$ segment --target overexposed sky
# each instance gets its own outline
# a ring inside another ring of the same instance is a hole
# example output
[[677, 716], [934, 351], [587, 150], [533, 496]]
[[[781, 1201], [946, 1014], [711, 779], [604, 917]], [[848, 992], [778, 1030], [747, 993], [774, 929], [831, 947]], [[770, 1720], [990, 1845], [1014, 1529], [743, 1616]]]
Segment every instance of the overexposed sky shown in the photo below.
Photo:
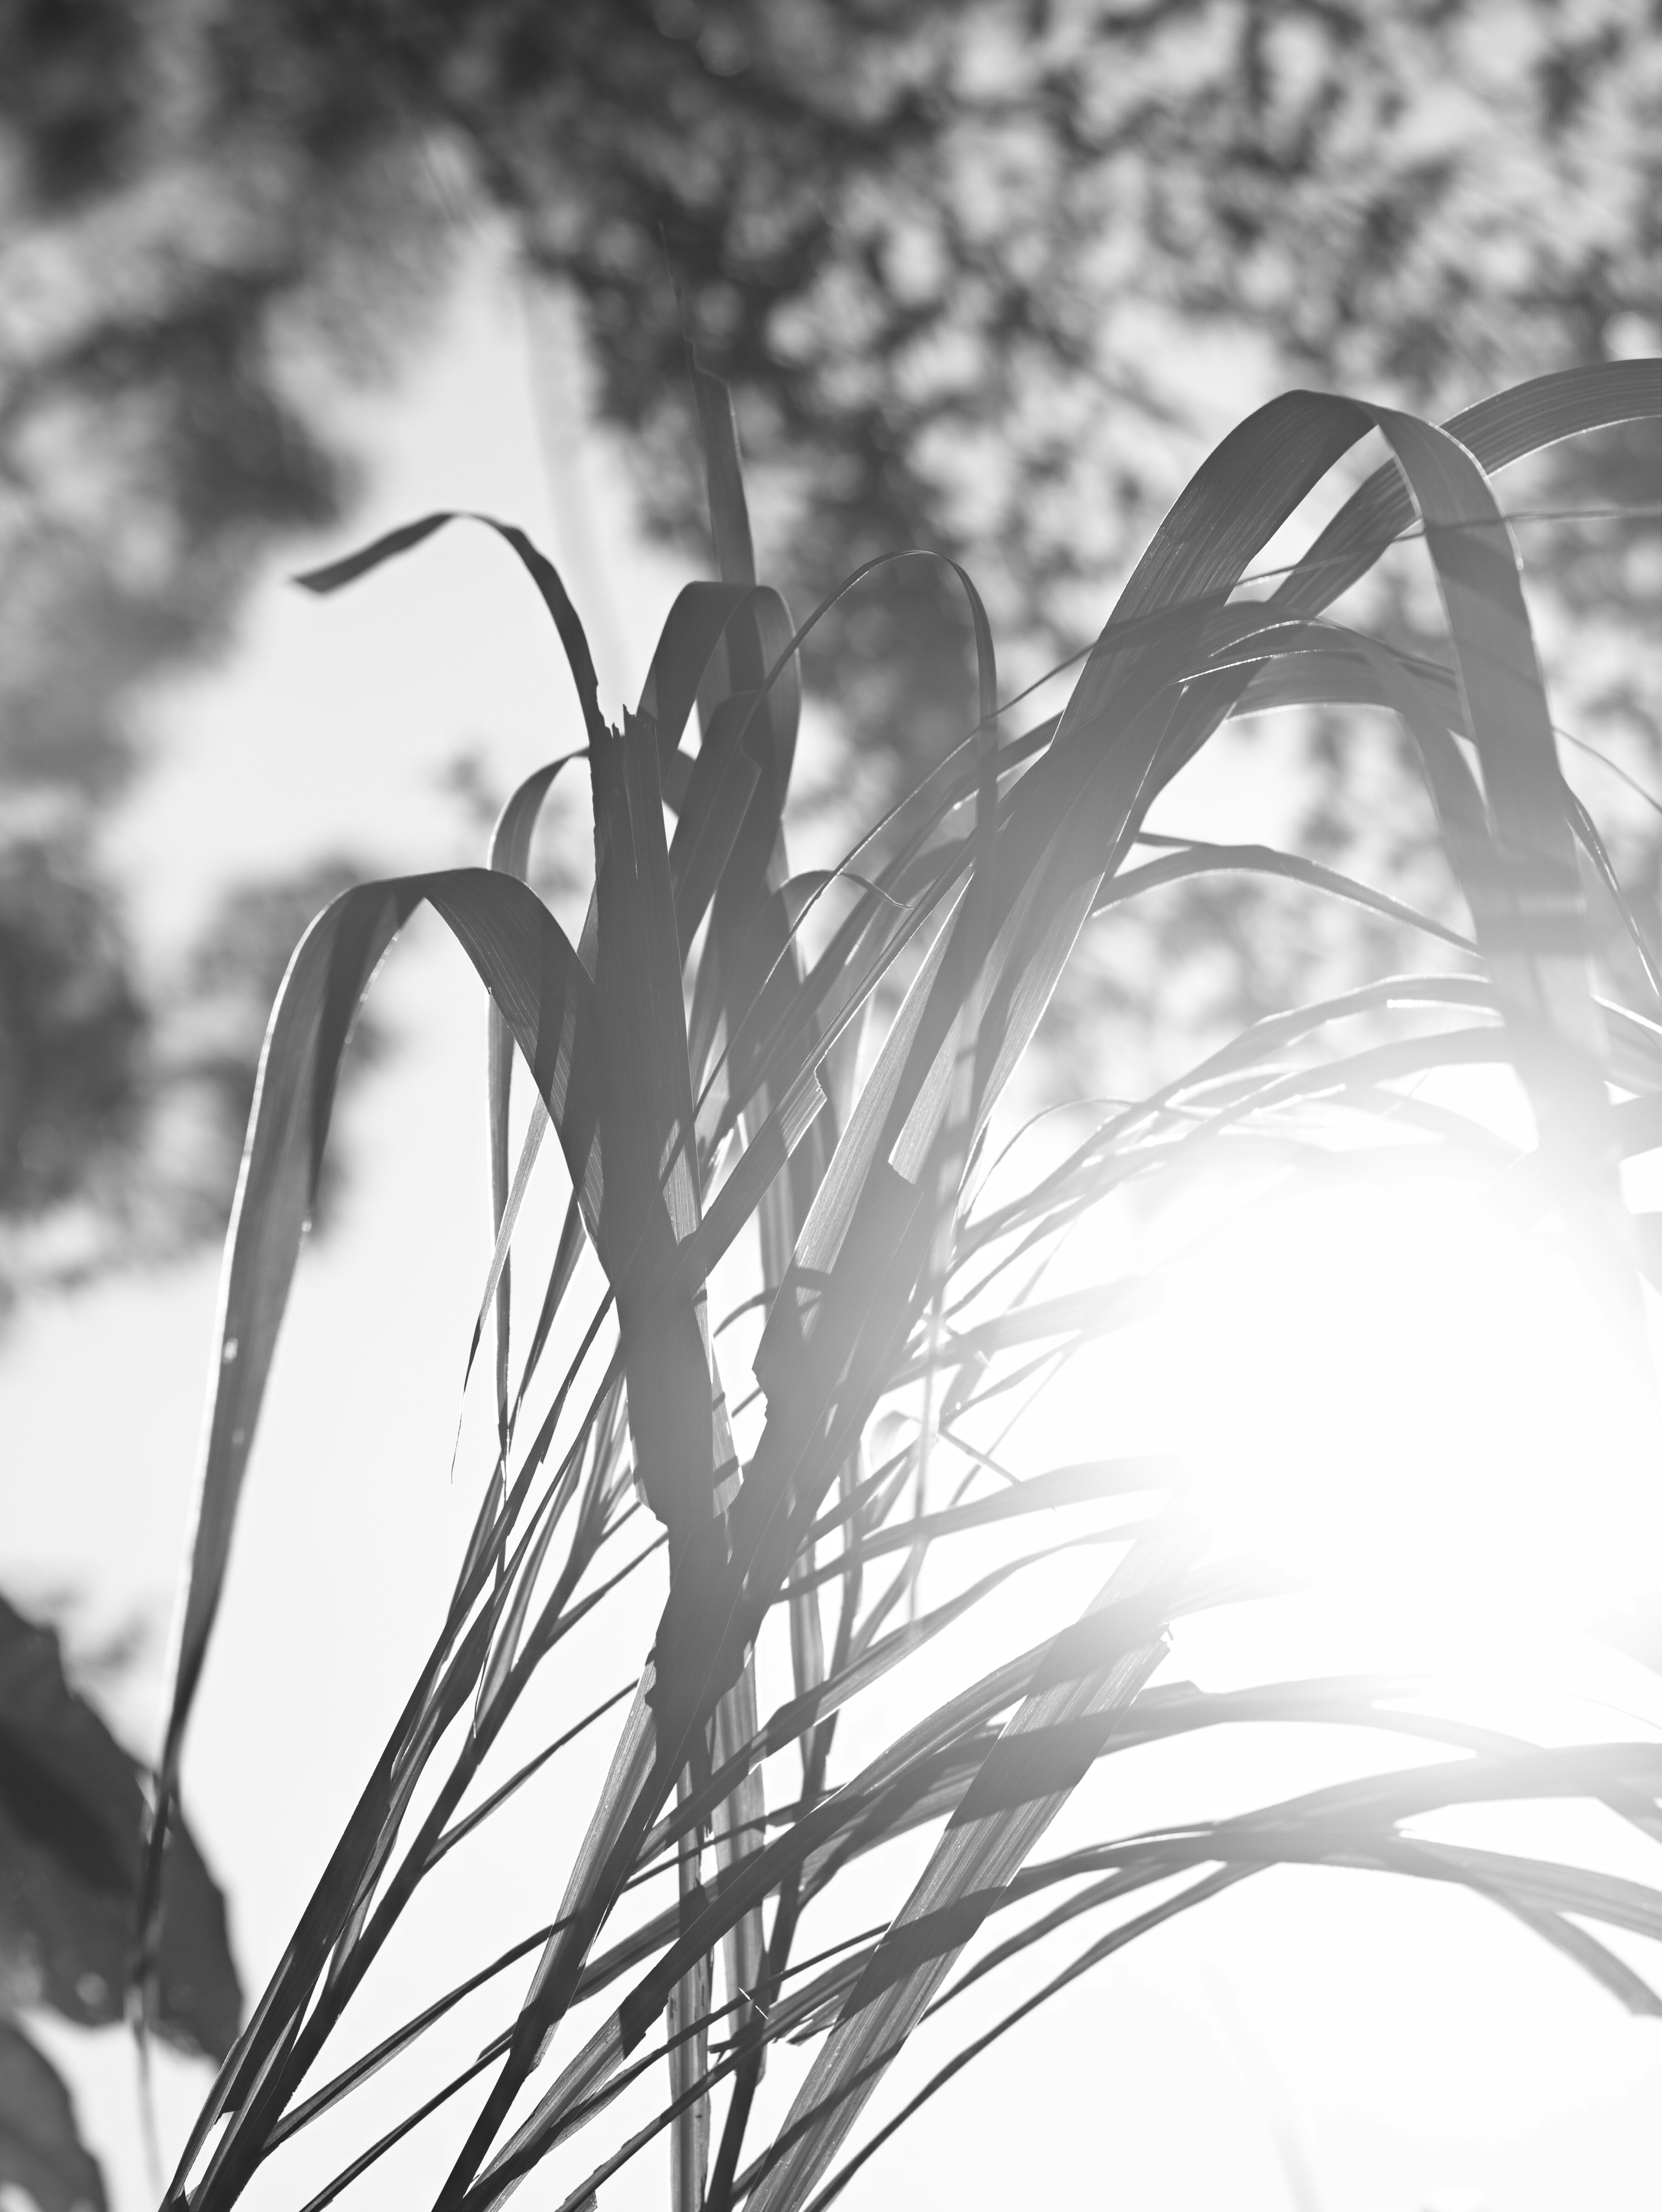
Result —
[[[1654, 2209], [1662, 2024], [1639, 2022], [1501, 1915], [1459, 1893], [1358, 1875], [1281, 1871], [1258, 1878], [1131, 1948], [969, 2069], [860, 2176], [847, 2204], [1098, 2203], [1130, 2212], [1553, 2212]], [[232, 1902], [234, 1935], [251, 2002], [271, 1967], [438, 1621], [477, 1499], [478, 1454], [451, 1462], [464, 1356], [490, 1251], [483, 1112], [483, 1006], [471, 972], [435, 922], [421, 918], [376, 986], [398, 1048], [343, 1118], [352, 1182], [333, 1235], [304, 1258], [259, 1443], [187, 1764], [186, 1802]], [[457, 528], [338, 599], [318, 603], [271, 574], [252, 602], [234, 655], [155, 706], [158, 757], [117, 835], [142, 931], [160, 956], [185, 939], [219, 889], [344, 848], [397, 872], [476, 858], [443, 770], [466, 749], [500, 788], [581, 737], [552, 632], [509, 553], [484, 532]], [[184, 1535], [217, 1268], [207, 1259], [28, 1311], [0, 1351], [0, 1421], [10, 1462], [5, 1547], [9, 1591], [22, 1601], [70, 1591], [85, 1640], [141, 1613], [155, 1632], [144, 1658], [112, 1692], [116, 1723], [144, 1752], [155, 1745], [165, 1631]], [[377, 461], [365, 506], [338, 538], [295, 550], [297, 566], [435, 506], [478, 507], [527, 525], [561, 562], [591, 627], [606, 707], [634, 696], [681, 569], [631, 532], [616, 459], [581, 429], [577, 366], [557, 350], [533, 373], [524, 301], [486, 242], [439, 343], [401, 392], [352, 406]], [[1397, 1437], [1342, 1331], [1322, 1341], [1316, 1366], [1340, 1378], [1313, 1408], [1277, 1402], [1277, 1344], [1330, 1324], [1299, 1285], [1339, 1247], [1333, 1226], [1204, 1292], [1209, 1337], [1142, 1336], [1085, 1377], [1055, 1437], [1092, 1433], [1095, 1451], [1143, 1448], [1166, 1419], [1222, 1453], [1239, 1437], [1272, 1478], [1291, 1425], [1305, 1474], [1324, 1450]], [[367, 1992], [367, 2037], [551, 1914], [610, 1745], [602, 1728], [417, 1915]], [[1048, 1842], [1283, 1793], [1425, 1753], [1340, 1735], [1263, 1730], [1128, 1753], [1096, 1773]], [[1266, 1607], [1252, 1624], [1209, 1616], [1184, 1631], [1166, 1673], [1219, 1681], [1385, 1661], [1402, 1626], [1385, 1577], [1348, 1601]], [[1506, 1725], [1629, 1735], [1662, 1727], [1662, 1683], [1583, 1638], [1518, 1642]], [[126, 2040], [42, 2024], [124, 2212], [148, 2204]], [[573, 1638], [518, 1729], [579, 1713], [633, 1672], [655, 1610], [648, 1581], [616, 1621]], [[1631, 1505], [1562, 1463], [1570, 1437], [1545, 1454], [1526, 1511], [1545, 1558], [1567, 1510], [1595, 1553]], [[1508, 1831], [1500, 1808], [1456, 1832], [1656, 1874], [1600, 1820], [1569, 1807]], [[342, 2201], [370, 2210], [416, 2203], [454, 2127], [426, 2130]], [[291, 2207], [364, 2139], [356, 2118], [249, 2191], [251, 2206]], [[175, 2146], [207, 2076], [176, 2063], [161, 2069], [163, 2135]], [[665, 2160], [651, 2153], [601, 2192], [607, 2212], [659, 2201]], [[889, 2112], [951, 2046], [929, 2027], [873, 2105]], [[577, 2157], [527, 2183], [519, 2202], [553, 2206], [596, 2152], [580, 2136]], [[500, 2021], [501, 2005], [466, 2011], [444, 2049], [464, 2060]], [[1278, 2125], [1295, 2136], [1318, 2194], [1304, 2203], [1275, 2142]], [[1427, 1358], [1462, 1319], [1448, 1296], [1420, 1316]], [[1533, 1686], [1549, 1663], [1568, 1670], [1580, 1702], [1552, 1702]], [[367, 2108], [395, 2117], [400, 2085], [388, 2081]], [[795, 2056], [782, 2055], [770, 2078], [782, 2100]]]

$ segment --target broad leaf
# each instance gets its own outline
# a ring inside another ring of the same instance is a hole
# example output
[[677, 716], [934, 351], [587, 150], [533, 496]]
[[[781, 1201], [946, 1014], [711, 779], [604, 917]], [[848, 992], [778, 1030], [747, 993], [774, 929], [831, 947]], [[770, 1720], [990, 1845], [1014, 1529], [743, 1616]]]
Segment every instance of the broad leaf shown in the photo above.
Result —
[[15, 2024], [0, 2019], [0, 2191], [9, 2196], [21, 2190], [40, 2212], [105, 2212], [107, 2199], [98, 2164], [79, 2139], [69, 2091], [47, 2060]]

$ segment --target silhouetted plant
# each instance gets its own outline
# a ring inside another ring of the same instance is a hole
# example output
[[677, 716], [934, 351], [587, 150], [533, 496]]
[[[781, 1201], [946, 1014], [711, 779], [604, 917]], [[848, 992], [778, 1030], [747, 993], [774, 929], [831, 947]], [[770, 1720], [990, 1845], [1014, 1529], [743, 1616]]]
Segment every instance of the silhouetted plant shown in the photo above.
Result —
[[[1457, 1882], [1501, 1905], [1643, 2013], [1662, 2002], [1584, 1923], [1662, 1935], [1662, 1895], [1635, 1881], [1407, 1833], [1412, 1816], [1482, 1799], [1584, 1795], [1653, 1828], [1662, 1747], [1649, 1741], [1546, 1749], [1420, 1713], [1389, 1680], [1299, 1680], [1225, 1695], [1153, 1680], [1177, 1620], [1275, 1589], [1263, 1567], [1221, 1553], [1175, 1462], [1120, 1453], [1039, 1471], [1000, 1465], [977, 1422], [1007, 1392], [1139, 1312], [1150, 1284], [1109, 1265], [1090, 1286], [1040, 1296], [1041, 1262], [1069, 1229], [1133, 1182], [1165, 1190], [1272, 1157], [1294, 1188], [1343, 1160], [1333, 1109], [1376, 1117], [1365, 1171], [1506, 1194], [1569, 1246], [1611, 1338], [1641, 1359], [1641, 1306], [1618, 1178], [1619, 1157], [1654, 1144], [1662, 1040], [1654, 1013], [1595, 994], [1579, 866], [1628, 919], [1642, 975], [1655, 966], [1590, 820], [1563, 783], [1495, 470], [1578, 432], [1662, 413], [1662, 364], [1637, 361], [1541, 378], [1439, 428], [1336, 397], [1292, 392], [1243, 422], [1202, 466], [1156, 534], [1056, 718], [1012, 730], [979, 599], [961, 571], [981, 688], [976, 729], [834, 872], [791, 876], [781, 826], [794, 753], [801, 631], [755, 570], [726, 388], [697, 377], [721, 581], [689, 584], [673, 605], [636, 711], [607, 726], [581, 629], [557, 572], [518, 531], [498, 523], [554, 621], [582, 707], [595, 821], [594, 892], [575, 945], [524, 881], [537, 814], [563, 761], [539, 769], [507, 803], [485, 867], [356, 886], [326, 908], [295, 951], [268, 1031], [234, 1224], [160, 1804], [174, 1790], [277, 1334], [318, 1182], [337, 1071], [362, 992], [405, 920], [424, 901], [445, 917], [490, 995], [490, 1138], [496, 1243], [480, 1321], [494, 1319], [498, 1454], [447, 1617], [277, 1970], [204, 2106], [166, 2203], [217, 2212], [304, 2126], [402, 2055], [460, 1998], [534, 1952], [535, 1973], [478, 2060], [310, 2200], [320, 2207], [464, 2086], [484, 2077], [434, 2203], [480, 2212], [644, 2073], [661, 2068], [667, 2100], [564, 2199], [577, 2207], [645, 2142], [667, 2132], [676, 2212], [823, 2205], [888, 2130], [836, 2166], [865, 2100], [977, 1930], [1008, 1907], [1053, 1899], [973, 1966], [977, 1978], [1085, 1914], [1129, 1904], [1045, 1989], [1046, 1996], [1148, 1928], [1276, 1863], [1333, 1863]], [[1166, 883], [1255, 870], [1419, 927], [1454, 960], [1267, 1019], [1149, 1097], [1093, 1112], [1087, 1134], [1031, 1179], [983, 1176], [989, 1120], [1090, 918]], [[491, 1763], [506, 1719], [579, 1619], [661, 1549], [664, 1607], [554, 1920], [361, 2057], [341, 2063], [336, 2033], [417, 1887], [575, 1730], [511, 1775]], [[1469, 934], [1292, 853], [1147, 836], [1154, 801], [1231, 717], [1312, 703], [1392, 710], [1414, 741], [1470, 924]], [[1034, 1856], [1056, 1814], [1094, 1763], [1131, 1745], [1234, 1721], [1336, 1721], [1430, 1735], [1464, 1755], [1222, 1818]], [[969, 1680], [853, 1773], [834, 1770], [836, 1717], [1043, 1553], [1025, 1553], [919, 1609], [918, 1573], [961, 1532], [1096, 1500], [1106, 1517], [1059, 1540], [1117, 1546], [1117, 1563], [1078, 1620]], [[1446, 665], [1394, 653], [1324, 611], [1417, 522], [1448, 617]], [[802, 1920], [878, 1843], [934, 1825], [927, 1870], [876, 1928], [803, 1954]], [[708, 1280], [754, 1227], [759, 1431], [740, 1455], [708, 1316]], [[1263, 599], [1237, 595], [1251, 562], [1344, 453], [1377, 429], [1392, 453]], [[1538, 1133], [1525, 1151], [1448, 1108], [1411, 1113], [1405, 1081], [1485, 1060], [1513, 1068]], [[550, 1279], [522, 1315], [508, 1263], [539, 1143], [552, 1125], [570, 1194]], [[825, 2039], [787, 2116], [762, 2125], [763, 2062], [782, 2039]], [[452, 517], [434, 515], [304, 580], [330, 592], [418, 544]], [[757, 1650], [788, 1642], [792, 1695], [760, 1718]], [[518, 1171], [508, 1136], [514, 1055], [536, 1091]], [[659, 1534], [618, 1564], [606, 1547], [644, 1502]], [[622, 1990], [587, 2039], [560, 2040], [575, 2005]], [[158, 1820], [140, 1972], [156, 1959]], [[770, 1760], [800, 1755], [801, 1789], [781, 1795]], [[541, 1371], [555, 1343], [576, 1348], [552, 1392]], [[1385, 1027], [1358, 1048], [1340, 1025], [1363, 1012]], [[606, 1289], [581, 1306], [590, 1247]], [[880, 562], [843, 588], [882, 591]]]

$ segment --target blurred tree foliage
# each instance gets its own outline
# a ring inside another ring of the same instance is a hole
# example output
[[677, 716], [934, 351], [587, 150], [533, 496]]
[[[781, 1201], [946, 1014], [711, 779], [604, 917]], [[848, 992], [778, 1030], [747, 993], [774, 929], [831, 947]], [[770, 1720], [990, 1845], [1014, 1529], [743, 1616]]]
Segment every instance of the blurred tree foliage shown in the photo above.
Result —
[[[684, 373], [685, 333], [735, 389], [768, 566], [805, 609], [864, 557], [911, 544], [943, 547], [972, 568], [1021, 679], [1089, 639], [1117, 577], [1208, 442], [1286, 382], [1333, 384], [1439, 414], [1531, 372], [1656, 345], [1662, 254], [1662, 12], [1637, 0], [9, 0], [0, 30], [0, 789], [14, 821], [0, 904], [0, 1024], [30, 1072], [0, 1087], [0, 1213], [12, 1219], [143, 1183], [151, 1246], [215, 1226], [228, 1189], [260, 1008], [295, 901], [272, 892], [223, 919], [168, 1013], [137, 972], [93, 833], [138, 762], [132, 711], [147, 683], [224, 641], [241, 594], [275, 543], [345, 512], [354, 459], [331, 442], [326, 377], [388, 378], [420, 340], [478, 213], [507, 222], [528, 273], [576, 301], [605, 416], [629, 434], [647, 517], [674, 538], [700, 544], [703, 485]], [[1156, 993], [1167, 1023], [1282, 1000], [1295, 972], [1345, 974], [1355, 931], [1251, 888], [1174, 894], [1152, 935], [1108, 938], [1085, 986], [1129, 1038]], [[932, 568], [904, 563], [821, 626], [807, 672], [855, 737], [913, 769], [963, 732], [969, 696], [958, 612]], [[1563, 520], [1529, 550], [1552, 592], [1546, 641], [1574, 640], [1574, 726], [1639, 772], [1658, 752], [1653, 653], [1641, 636], [1658, 576], [1642, 524]], [[1305, 844], [1324, 854], [1420, 834], [1352, 738], [1307, 729]], [[1531, 477], [1536, 507], [1629, 507], [1655, 495], [1654, 447], [1613, 435]], [[1642, 911], [1655, 913], [1655, 824], [1633, 800], [1616, 838]], [[153, 1129], [180, 1083], [194, 1099], [191, 1161], [155, 1169]], [[1433, 622], [1406, 563], [1391, 613], [1410, 640]], [[180, 1016], [218, 1041], [192, 1062], [167, 1042]]]

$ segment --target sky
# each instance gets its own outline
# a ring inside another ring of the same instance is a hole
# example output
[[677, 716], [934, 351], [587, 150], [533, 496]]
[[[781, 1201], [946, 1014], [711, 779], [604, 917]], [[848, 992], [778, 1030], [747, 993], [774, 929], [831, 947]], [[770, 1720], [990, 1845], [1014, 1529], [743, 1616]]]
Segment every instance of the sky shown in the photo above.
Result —
[[[1141, 2212], [1642, 2212], [1662, 2203], [1654, 2153], [1662, 2023], [1638, 2021], [1496, 1911], [1456, 1892], [1358, 1874], [1268, 1873], [1130, 1948], [968, 2069], [861, 2175], [847, 2203], [1062, 2202]], [[414, 922], [375, 989], [396, 1049], [355, 1095], [338, 1133], [352, 1172], [339, 1222], [303, 1261], [274, 1376], [186, 1770], [191, 1818], [230, 1896], [234, 1943], [251, 2001], [271, 1969], [440, 1617], [476, 1503], [477, 1457], [454, 1449], [465, 1354], [490, 1253], [481, 1000], [466, 963], [430, 918]], [[1056, 1457], [1112, 1413], [1119, 1449], [1177, 1434], [1216, 1464], [1255, 1454], [1255, 1480], [1348, 1590], [1184, 1628], [1166, 1673], [1211, 1683], [1390, 1662], [1411, 1645], [1496, 1721], [1564, 1737], [1662, 1729], [1662, 1681], [1577, 1631], [1542, 1632], [1519, 1594], [1586, 1573], [1652, 1532], [1647, 1501], [1579, 1433], [1546, 1368], [1591, 1358], [1562, 1282], [1495, 1281], [1523, 1319], [1477, 1351], [1495, 1393], [1432, 1462], [1370, 1361], [1398, 1320], [1381, 1284], [1418, 1285], [1397, 1355], [1433, 1387], [1470, 1326], [1453, 1268], [1427, 1264], [1428, 1225], [1336, 1206], [1217, 1261], [1175, 1320], [1105, 1352], [1047, 1418]], [[445, 781], [463, 753], [497, 791], [579, 738], [575, 703], [533, 592], [490, 534], [458, 527], [344, 596], [319, 603], [272, 571], [224, 662], [153, 702], [156, 757], [117, 835], [142, 936], [162, 958], [228, 884], [347, 848], [397, 872], [477, 858], [477, 829]], [[102, 1694], [127, 1741], [154, 1752], [214, 1312], [216, 1261], [209, 1258], [33, 1308], [0, 1348], [0, 1425], [11, 1463], [4, 1549], [10, 1594], [61, 1613], [74, 1650], [137, 1619], [149, 1631], [139, 1660]], [[590, 625], [607, 711], [634, 696], [683, 568], [633, 530], [619, 458], [583, 421], [581, 362], [545, 314], [533, 317], [488, 239], [433, 348], [399, 391], [340, 402], [373, 457], [368, 492], [344, 531], [293, 551], [298, 567], [435, 507], [477, 507], [525, 524], [563, 565]], [[551, 1912], [610, 1747], [602, 1727], [453, 1880], [389, 1955], [365, 2015], [387, 2023]], [[1425, 1753], [1332, 1731], [1245, 1731], [1128, 1754], [1096, 1774], [1049, 1840], [1279, 1795]], [[1477, 1461], [1525, 1471], [1520, 1545], [1482, 1640], [1452, 1641], [1406, 1615], [1390, 1521], [1323, 1521], [1319, 1475], [1336, 1448], [1434, 1508], [1454, 1559], [1478, 1554], [1504, 1501], [1468, 1483]], [[127, 2039], [41, 2022], [122, 2212], [149, 2203]], [[523, 1721], [527, 1741], [630, 1678], [654, 1608], [646, 1577], [616, 1621], [575, 1637]], [[1492, 1807], [1446, 1832], [1568, 1853], [1655, 1880], [1659, 1869], [1603, 1820], [1570, 1806], [1528, 1818]], [[411, 2203], [448, 2137], [435, 2128], [342, 2200], [367, 2210]], [[318, 2145], [249, 2191], [251, 2207], [292, 2207], [362, 2137], [320, 2128]], [[175, 2148], [207, 2083], [204, 2069], [167, 2060], [158, 2082], [163, 2142]], [[1017, 1634], [1087, 1592], [1072, 1568], [976, 1632]], [[928, 2028], [871, 2107], [883, 2118], [951, 2046]], [[607, 2212], [659, 2201], [664, 2162], [650, 2155], [601, 2192]], [[1312, 1388], [1289, 1403], [1276, 1358], [1299, 1339]], [[1363, 1305], [1342, 1326], [1334, 1279], [1361, 1255]], [[556, 2206], [581, 2163], [527, 2184], [521, 2203]], [[838, 773], [830, 732], [809, 720], [809, 775]], [[1658, 1983], [1662, 1966], [1635, 1938], [1625, 1953]], [[1488, 1430], [1495, 1404], [1513, 1405], [1516, 1434]], [[788, 2052], [771, 2070], [770, 2096], [795, 2079]]]

